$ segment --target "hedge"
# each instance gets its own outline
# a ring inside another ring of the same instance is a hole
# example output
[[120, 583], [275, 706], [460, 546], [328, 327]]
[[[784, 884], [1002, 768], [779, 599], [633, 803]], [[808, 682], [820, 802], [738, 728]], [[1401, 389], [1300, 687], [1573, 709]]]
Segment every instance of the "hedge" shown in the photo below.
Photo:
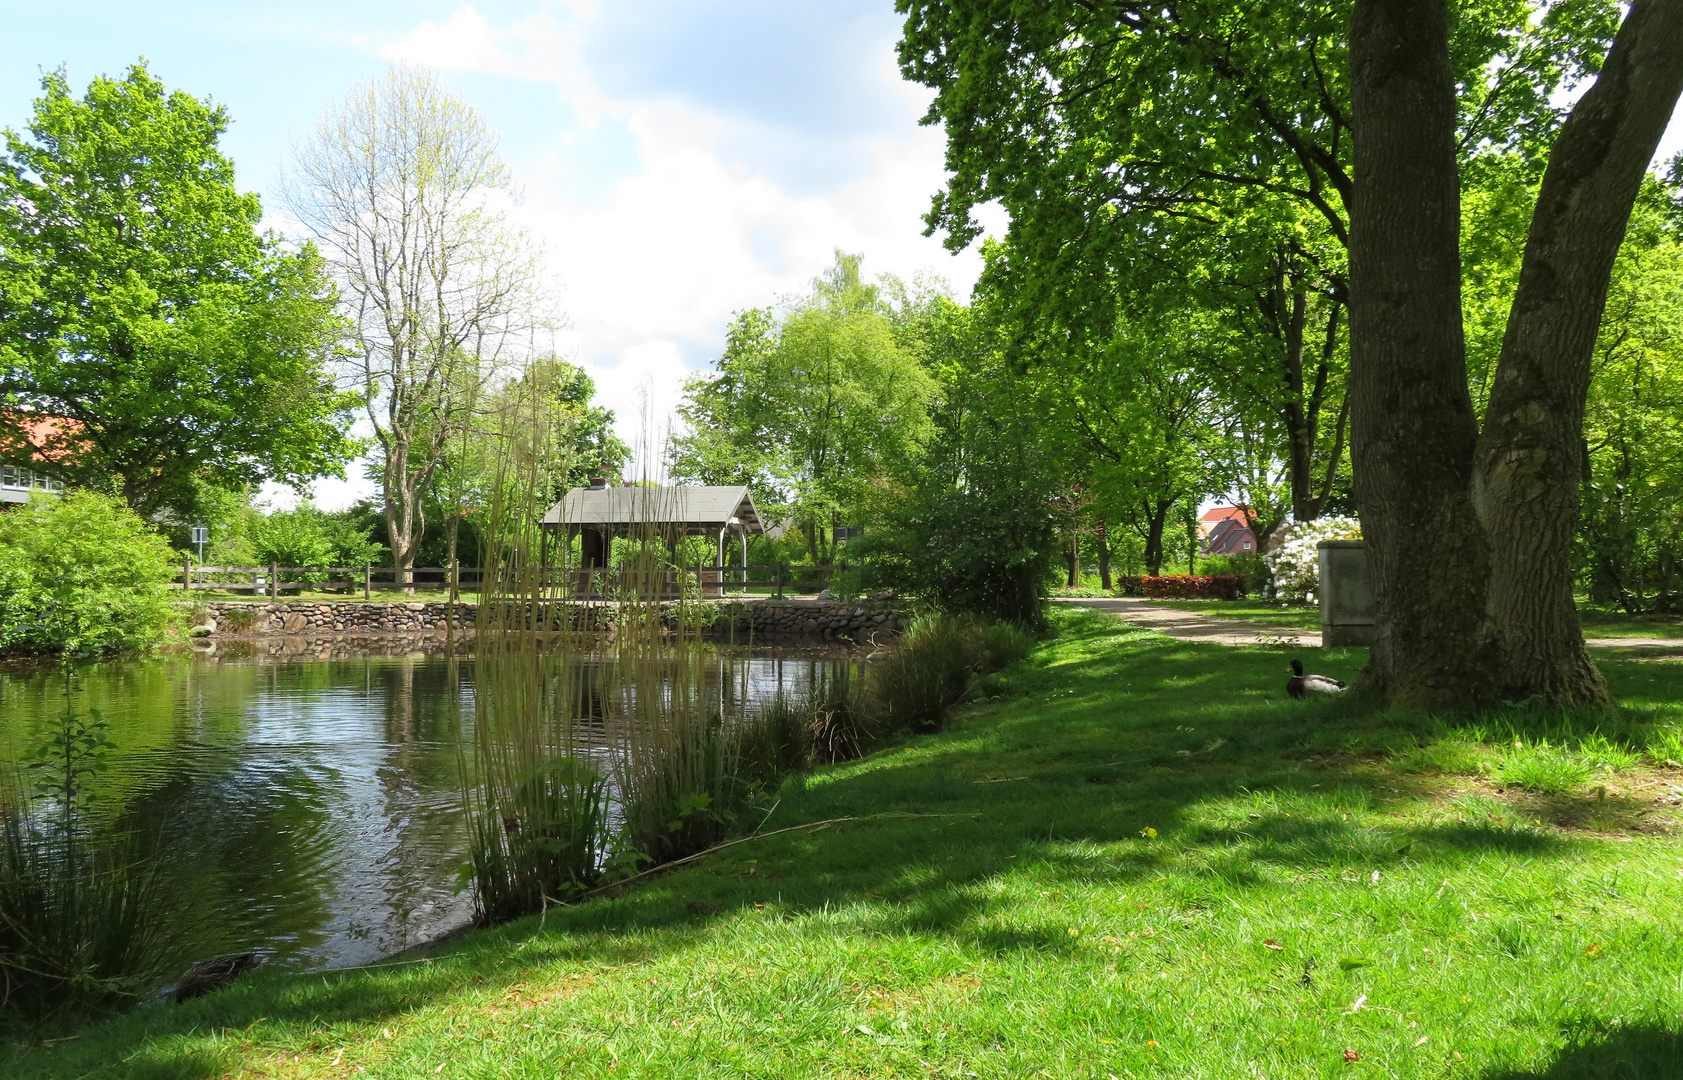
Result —
[[1124, 596], [1141, 596], [1158, 599], [1210, 599], [1237, 600], [1246, 597], [1246, 582], [1243, 574], [1224, 574], [1212, 576], [1172, 575], [1153, 577], [1124, 576], [1120, 580], [1120, 590]]

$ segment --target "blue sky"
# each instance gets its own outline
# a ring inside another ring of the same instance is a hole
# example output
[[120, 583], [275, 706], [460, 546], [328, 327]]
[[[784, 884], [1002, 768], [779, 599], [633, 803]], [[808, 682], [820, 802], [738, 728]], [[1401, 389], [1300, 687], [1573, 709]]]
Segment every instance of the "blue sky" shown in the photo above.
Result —
[[[890, 0], [562, 0], [554, 2], [405, 2], [175, 3], [0, 0], [0, 126], [24, 124], [43, 69], [64, 65], [77, 88], [99, 73], [116, 73], [143, 54], [164, 83], [225, 104], [234, 122], [224, 142], [243, 187], [260, 192], [271, 209], [291, 145], [306, 138], [320, 112], [397, 58], [434, 66], [503, 133], [503, 148], [526, 195], [519, 217], [545, 247], [558, 305], [570, 323], [555, 345], [590, 371], [628, 441], [665, 426], [684, 379], [718, 353], [731, 313], [800, 290], [841, 249], [866, 254], [866, 272], [935, 272], [965, 296], [980, 268], [974, 250], [954, 257], [922, 234], [921, 216], [942, 180], [942, 134], [919, 124], [929, 93], [899, 79], [892, 54], [899, 27]], [[349, 482], [321, 482], [316, 493], [323, 506], [340, 505], [369, 487], [355, 475]], [[1683, 124], [1673, 123], [1661, 153], [1683, 150]]]
[[[628, 439], [665, 424], [686, 374], [702, 370], [720, 348], [731, 313], [802, 289], [838, 248], [866, 253], [866, 272], [937, 273], [966, 295], [980, 266], [974, 252], [954, 257], [922, 233], [921, 216], [942, 180], [942, 136], [918, 124], [929, 93], [900, 80], [892, 56], [899, 25], [890, 0], [647, 0], [643, 2], [298, 2], [286, 4], [0, 2], [0, 125], [23, 125], [43, 69], [64, 65], [77, 89], [98, 73], [117, 73], [143, 54], [163, 82], [226, 105], [234, 122], [224, 140], [242, 187], [262, 194], [273, 225], [289, 230], [277, 193], [290, 148], [307, 137], [321, 111], [398, 58], [433, 66], [503, 134], [503, 148], [526, 195], [518, 215], [545, 248], [558, 303], [570, 324], [556, 344], [593, 374]], [[368, 488], [355, 479], [317, 485], [318, 501], [333, 507]]]

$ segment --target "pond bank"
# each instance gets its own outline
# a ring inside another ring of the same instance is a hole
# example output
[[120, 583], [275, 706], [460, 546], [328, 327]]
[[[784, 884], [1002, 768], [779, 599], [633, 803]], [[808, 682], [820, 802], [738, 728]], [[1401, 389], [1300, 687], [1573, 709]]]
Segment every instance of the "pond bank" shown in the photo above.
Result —
[[[1397, 1077], [1671, 1075], [1683, 1045], [1673, 948], [1683, 900], [1658, 872], [1683, 855], [1673, 767], [1638, 763], [1565, 795], [1543, 798], [1497, 784], [1465, 755], [1498, 761], [1514, 751], [1509, 733], [1488, 745], [1344, 698], [1295, 703], [1280, 693], [1286, 650], [1173, 643], [1086, 612], [1057, 610], [1062, 635], [1000, 680], [1004, 697], [972, 705], [947, 734], [918, 736], [787, 786], [756, 838], [666, 874], [375, 969], [305, 976], [269, 969], [208, 998], [79, 1027], [76, 1039], [0, 1049], [0, 1074], [30, 1080], [83, 1076], [383, 1077], [859, 1075], [1105, 1076], [1332, 1075], [1384, 1068]], [[1683, 667], [1612, 658], [1605, 670], [1632, 718], [1667, 715], [1683, 694]], [[1317, 661], [1340, 676], [1360, 668], [1361, 650], [1327, 650]]]
[[[445, 634], [452, 620], [458, 633], [473, 629], [478, 603], [327, 601], [208, 601], [202, 605], [217, 626], [210, 638], [277, 637], [304, 639], [319, 635], [368, 634], [434, 637]], [[873, 633], [890, 637], [902, 630], [902, 617], [881, 601], [853, 602], [757, 598], [704, 602], [718, 613], [710, 629], [711, 636], [867, 641]], [[561, 602], [581, 630], [611, 631], [613, 609], [610, 605]]]

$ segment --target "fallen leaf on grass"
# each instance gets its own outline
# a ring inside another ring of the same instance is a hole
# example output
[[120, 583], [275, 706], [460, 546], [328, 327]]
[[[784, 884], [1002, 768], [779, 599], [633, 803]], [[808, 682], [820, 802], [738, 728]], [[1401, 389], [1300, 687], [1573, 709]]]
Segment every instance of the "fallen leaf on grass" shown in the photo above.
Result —
[[1592, 944], [1585, 950], [1585, 956], [1590, 957], [1598, 956], [1602, 951], [1600, 944]]
[[1342, 957], [1339, 961], [1340, 970], [1349, 971], [1372, 965], [1372, 961], [1364, 958], [1354, 957]]
[[1343, 1053], [1343, 1058], [1346, 1063], [1353, 1063], [1361, 1060], [1358, 1052], [1347, 1048]]
[[1267, 948], [1278, 951], [1283, 951], [1285, 948], [1276, 941], [1272, 939], [1265, 939], [1263, 945]]

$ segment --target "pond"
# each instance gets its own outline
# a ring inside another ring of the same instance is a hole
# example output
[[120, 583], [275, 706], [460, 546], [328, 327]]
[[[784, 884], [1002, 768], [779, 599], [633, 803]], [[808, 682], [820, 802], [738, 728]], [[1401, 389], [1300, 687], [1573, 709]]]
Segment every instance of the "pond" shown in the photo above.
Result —
[[[222, 654], [81, 665], [70, 670], [69, 695], [78, 711], [99, 710], [115, 744], [96, 780], [98, 813], [156, 838], [167, 852], [184, 925], [193, 927], [199, 955], [257, 949], [279, 966], [314, 969], [365, 964], [437, 936], [470, 920], [471, 896], [458, 888], [458, 871], [469, 857], [461, 785], [463, 747], [470, 747], [474, 712], [473, 658], [416, 654], [311, 659]], [[720, 647], [707, 657], [720, 699], [730, 711], [834, 676], [855, 662], [834, 654]], [[0, 733], [8, 761], [19, 761], [46, 740], [66, 708], [66, 668], [0, 671]]]

